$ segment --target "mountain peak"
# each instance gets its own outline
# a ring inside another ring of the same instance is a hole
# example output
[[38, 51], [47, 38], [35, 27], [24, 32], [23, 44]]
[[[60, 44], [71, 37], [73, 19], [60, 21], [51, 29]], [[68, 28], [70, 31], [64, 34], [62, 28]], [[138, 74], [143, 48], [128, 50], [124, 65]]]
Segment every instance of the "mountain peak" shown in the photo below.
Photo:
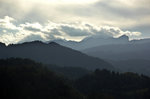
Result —
[[129, 37], [127, 35], [123, 35], [119, 37], [118, 38], [118, 39], [125, 40], [129, 41]]

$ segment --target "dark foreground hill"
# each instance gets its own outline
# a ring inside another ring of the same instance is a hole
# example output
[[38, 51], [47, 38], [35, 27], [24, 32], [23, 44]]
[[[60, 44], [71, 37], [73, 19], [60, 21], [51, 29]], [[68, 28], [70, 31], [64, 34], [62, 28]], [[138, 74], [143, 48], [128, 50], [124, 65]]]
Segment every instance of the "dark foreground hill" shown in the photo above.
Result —
[[68, 66], [75, 67], [80, 67], [88, 69], [93, 70], [97, 68], [101, 69], [105, 68], [106, 69], [113, 69], [112, 65], [108, 63], [103, 60], [97, 58], [91, 57], [78, 51], [65, 47], [53, 42], [49, 43], [50, 44], [43, 43], [39, 41], [33, 41], [35, 42], [31, 42], [20, 44], [5, 46], [3, 45], [5, 44], [0, 44], [0, 58], [18, 57], [23, 58], [28, 58], [34, 60], [38, 62], [41, 62], [45, 64], [55, 64], [59, 66], [63, 66], [70, 67]]
[[120, 74], [120, 73], [111, 72], [106, 70], [97, 70], [91, 74], [85, 76], [77, 80], [76, 79], [75, 85], [78, 90], [82, 93], [88, 96], [88, 99], [150, 99], [150, 78], [146, 76], [141, 75], [140, 77], [138, 74], [137, 74], [129, 72]]
[[36, 63], [30, 60], [26, 59], [16, 59], [13, 58], [5, 60], [0, 60], [0, 93], [1, 91], [0, 98], [3, 99], [1, 98], [10, 99], [83, 99], [83, 96], [80, 94], [68, 84], [64, 80], [63, 78], [57, 76], [47, 68], [38, 63]]
[[[10, 58], [5, 60], [0, 60], [0, 92], [1, 90], [0, 98], [11, 99], [150, 99], [150, 78], [146, 76], [142, 75], [141, 76], [134, 73], [118, 73], [106, 70], [97, 70], [75, 80], [70, 81], [65, 79], [59, 74], [59, 75], [53, 72], [48, 68], [43, 65], [27, 59]], [[73, 72], [67, 71], [65, 71], [69, 74], [68, 75]]]

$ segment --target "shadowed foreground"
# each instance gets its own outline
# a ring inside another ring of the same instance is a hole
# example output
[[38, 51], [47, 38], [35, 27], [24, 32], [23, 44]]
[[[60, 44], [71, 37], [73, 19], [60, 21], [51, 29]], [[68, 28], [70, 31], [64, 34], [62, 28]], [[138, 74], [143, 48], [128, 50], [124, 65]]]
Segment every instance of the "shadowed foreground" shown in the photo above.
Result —
[[[10, 59], [0, 60], [0, 89], [1, 93], [0, 98], [6, 97], [4, 98], [7, 99], [150, 99], [150, 78], [146, 76], [133, 73], [118, 73], [106, 70], [100, 70], [98, 69], [94, 71], [96, 72], [89, 72], [82, 73], [78, 73], [78, 75], [74, 75], [75, 71], [80, 71], [80, 68], [74, 69], [69, 67], [67, 70], [67, 67], [63, 68], [58, 66], [57, 69], [53, 67], [51, 69], [39, 63], [35, 63], [35, 62], [27, 59], [11, 58]], [[77, 78], [75, 79], [70, 79], [69, 81], [70, 76]], [[55, 73], [50, 70], [53, 70], [57, 73]], [[85, 71], [82, 68], [81, 71]], [[69, 79], [65, 79], [64, 79], [64, 77]], [[71, 75], [69, 76], [66, 75]]]

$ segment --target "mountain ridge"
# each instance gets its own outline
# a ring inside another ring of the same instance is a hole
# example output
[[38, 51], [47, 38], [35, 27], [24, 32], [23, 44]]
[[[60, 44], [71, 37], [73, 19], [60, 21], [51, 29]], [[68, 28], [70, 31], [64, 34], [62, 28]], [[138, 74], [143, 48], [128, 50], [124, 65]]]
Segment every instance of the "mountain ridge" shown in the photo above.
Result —
[[102, 45], [117, 44], [121, 44], [128, 43], [129, 41], [129, 37], [125, 35], [123, 35], [117, 38], [109, 37], [105, 38], [98, 36], [93, 36], [84, 38], [83, 40], [79, 42], [73, 41], [69, 41], [61, 39], [55, 40], [53, 41], [59, 44], [73, 49], [81, 51], [81, 50], [94, 47]]
[[88, 69], [93, 70], [97, 68], [103, 69], [104, 68], [109, 69], [113, 69], [113, 66], [109, 63], [104, 61], [104, 60], [89, 56], [78, 51], [65, 47], [54, 42], [48, 43], [44, 43], [39, 41], [35, 41], [33, 42], [28, 42], [20, 44], [12, 44], [5, 47], [1, 47], [0, 50], [0, 54], [1, 54], [0, 58], [18, 57], [21, 58], [28, 58], [34, 60], [38, 62], [41, 62], [45, 64], [55, 64], [59, 66], [63, 66], [82, 67]]

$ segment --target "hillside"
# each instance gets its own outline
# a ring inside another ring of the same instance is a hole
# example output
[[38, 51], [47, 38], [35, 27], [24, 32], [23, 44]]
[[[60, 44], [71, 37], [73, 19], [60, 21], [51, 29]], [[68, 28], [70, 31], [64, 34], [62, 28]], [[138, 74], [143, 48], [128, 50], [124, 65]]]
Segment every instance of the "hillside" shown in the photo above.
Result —
[[150, 52], [149, 54], [150, 48], [150, 43], [132, 43], [128, 44], [123, 44], [109, 45], [99, 46], [92, 48], [81, 51], [87, 54], [92, 56], [97, 57], [104, 59], [111, 60], [122, 60], [137, 59], [142, 59], [149, 60], [150, 58]]
[[104, 59], [111, 63], [116, 68], [120, 71], [123, 72], [133, 72], [150, 76], [150, 52], [149, 54], [150, 48], [150, 44], [148, 38], [147, 40], [145, 39], [146, 40], [132, 41], [128, 44], [121, 44], [111, 45], [99, 46], [92, 48], [81, 51], [85, 53], [88, 55]]
[[[146, 76], [142, 75], [139, 75], [135, 73], [128, 72], [124, 73], [120, 73], [112, 71], [104, 70], [100, 70], [98, 69], [83, 76], [83, 75], [77, 79], [72, 79], [71, 77], [75, 76], [71, 74], [75, 72], [70, 72], [70, 70], [73, 71], [73, 69], [67, 67], [64, 69], [57, 67], [57, 70], [62, 69], [59, 71], [65, 70], [66, 74], [65, 76], [69, 75], [70, 77], [71, 79], [67, 79], [57, 71], [57, 73], [53, 72], [52, 69], [40, 63], [37, 63], [31, 60], [27, 59], [14, 58], [11, 58], [7, 59], [0, 59], [0, 78], [1, 80], [0, 85], [0, 89], [1, 93], [0, 98], [6, 97], [4, 98], [8, 99], [12, 98], [13, 99], [61, 99], [149, 99], [150, 97], [150, 78]], [[79, 72], [79, 68], [74, 71], [78, 70]], [[53, 66], [55, 65], [50, 65]]]
[[28, 58], [34, 60], [38, 62], [41, 62], [45, 64], [53, 64], [64, 67], [80, 67], [85, 68], [91, 70], [97, 69], [97, 68], [101, 69], [105, 68], [106, 69], [113, 69], [113, 66], [110, 64], [101, 59], [95, 58], [87, 55], [75, 50], [62, 46], [54, 42], [48, 43], [48, 44], [38, 41], [33, 41], [35, 42], [30, 42], [26, 43], [13, 45], [5, 46], [0, 47], [0, 58], [18, 57], [23, 58]]
[[125, 73], [121, 73], [112, 72], [105, 70], [97, 70], [91, 74], [85, 76], [77, 80], [76, 79], [75, 85], [78, 90], [82, 93], [83, 93], [89, 97], [88, 99], [149, 99], [150, 97], [150, 87], [149, 82], [150, 84], [150, 78], [146, 76], [141, 75], [141, 76], [137, 74], [129, 72]]
[[0, 82], [0, 89], [1, 93], [0, 98], [11, 99], [53, 99], [83, 99], [83, 96], [69, 85], [62, 77], [60, 77], [50, 70], [41, 64], [35, 62], [27, 59], [18, 59], [12, 58], [10, 59], [4, 60], [0, 60], [0, 77], [1, 81]]

